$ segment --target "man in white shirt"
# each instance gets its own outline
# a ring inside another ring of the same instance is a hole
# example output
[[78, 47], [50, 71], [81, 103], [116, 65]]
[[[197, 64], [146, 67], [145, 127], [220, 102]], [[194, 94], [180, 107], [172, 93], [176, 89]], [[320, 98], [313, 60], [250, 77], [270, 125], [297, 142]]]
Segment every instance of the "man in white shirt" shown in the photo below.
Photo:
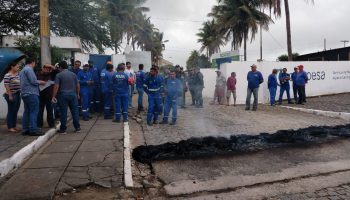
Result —
[[133, 108], [132, 103], [132, 98], [134, 91], [135, 87], [134, 84], [136, 81], [136, 75], [134, 71], [131, 66], [131, 63], [130, 62], [126, 62], [126, 68], [124, 72], [128, 77], [133, 79], [133, 83], [129, 85], [129, 108]]

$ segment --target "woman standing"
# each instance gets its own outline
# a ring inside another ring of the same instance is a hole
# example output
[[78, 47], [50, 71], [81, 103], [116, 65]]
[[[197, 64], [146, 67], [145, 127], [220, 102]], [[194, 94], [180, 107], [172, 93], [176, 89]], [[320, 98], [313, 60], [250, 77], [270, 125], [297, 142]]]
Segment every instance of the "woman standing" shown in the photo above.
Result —
[[7, 74], [4, 77], [4, 84], [6, 89], [6, 93], [4, 94], [4, 98], [5, 98], [8, 104], [7, 122], [8, 130], [9, 132], [14, 133], [18, 132], [19, 131], [16, 127], [17, 121], [17, 115], [20, 105], [21, 101], [20, 94], [20, 84], [19, 71], [19, 67], [18, 63], [11, 63], [9, 66], [9, 70]]

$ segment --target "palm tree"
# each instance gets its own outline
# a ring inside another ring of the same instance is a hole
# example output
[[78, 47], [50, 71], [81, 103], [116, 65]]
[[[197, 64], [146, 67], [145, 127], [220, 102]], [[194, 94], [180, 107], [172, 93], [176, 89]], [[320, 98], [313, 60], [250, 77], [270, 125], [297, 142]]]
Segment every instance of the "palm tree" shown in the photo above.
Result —
[[236, 47], [241, 46], [243, 41], [244, 47], [244, 60], [247, 61], [247, 51], [246, 53], [247, 44], [246, 44], [249, 37], [249, 31], [251, 34], [251, 43], [259, 29], [259, 25], [266, 30], [268, 30], [268, 25], [272, 21], [270, 17], [264, 13], [258, 10], [260, 5], [260, 1], [254, 0], [218, 0], [218, 5], [213, 7], [212, 12], [208, 15], [215, 18], [218, 23], [219, 30], [225, 30], [227, 40], [232, 36], [232, 47]]
[[[291, 31], [290, 18], [289, 1], [287, 0], [283, 0], [284, 2], [285, 11], [286, 19], [287, 40], [288, 59], [288, 61], [292, 61], [293, 59], [292, 47], [291, 38]], [[271, 12], [272, 10], [276, 17], [280, 17], [281, 15], [281, 8], [282, 0], [261, 0], [261, 5], [269, 8], [270, 12]], [[314, 3], [314, 1], [312, 0], [305, 0], [305, 1]]]
[[135, 33], [135, 28], [140, 20], [144, 15], [142, 13], [147, 11], [150, 9], [142, 6], [142, 5], [147, 0], [98, 0], [98, 2], [101, 6], [101, 8], [104, 17], [108, 19], [109, 23], [111, 39], [113, 44], [114, 44], [115, 52], [118, 53], [118, 50], [125, 35], [127, 40], [127, 44], [130, 44], [130, 42], [133, 38]]
[[202, 52], [206, 49], [207, 54], [206, 52], [207, 57], [211, 57], [211, 55], [220, 51], [220, 46], [225, 45], [225, 43], [223, 35], [220, 31], [218, 31], [217, 25], [215, 22], [215, 20], [211, 20], [203, 23], [203, 27], [201, 28], [199, 33], [197, 33], [198, 38], [199, 36], [198, 42], [202, 44], [202, 46], [200, 50], [200, 52]]

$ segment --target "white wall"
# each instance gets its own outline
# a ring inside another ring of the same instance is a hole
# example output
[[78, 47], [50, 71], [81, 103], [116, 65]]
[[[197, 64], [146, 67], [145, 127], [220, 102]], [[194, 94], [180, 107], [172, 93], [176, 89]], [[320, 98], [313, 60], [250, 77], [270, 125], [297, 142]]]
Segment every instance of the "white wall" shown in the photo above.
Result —
[[147, 51], [132, 51], [128, 54], [126, 54], [126, 61], [129, 61], [131, 64], [134, 71], [138, 71], [138, 66], [139, 64], [143, 64], [144, 65], [144, 69], [145, 71], [149, 71], [152, 65], [151, 54], [151, 52]]
[[74, 55], [75, 61], [77, 60], [81, 61], [81, 65], [82, 63], [81, 68], [82, 68], [84, 64], [88, 64], [89, 58], [89, 54], [84, 53], [80, 53], [76, 52]]
[[115, 71], [119, 63], [126, 63], [126, 57], [125, 55], [117, 54], [113, 54], [112, 57], [112, 61], [114, 68]]
[[[249, 71], [252, 64], [256, 64], [258, 66], [258, 70], [262, 73], [265, 81], [260, 87], [259, 96], [259, 103], [265, 103], [269, 102], [269, 93], [267, 87], [267, 78], [274, 68], [280, 69], [286, 67], [289, 73], [293, 73], [293, 68], [301, 64], [304, 65], [304, 70], [307, 72], [310, 79], [308, 84], [306, 86], [306, 92], [307, 96], [314, 96], [334, 94], [339, 93], [350, 92], [350, 62], [346, 61], [332, 62], [321, 62], [261, 62], [257, 63], [251, 62], [235, 62], [223, 64], [221, 68], [222, 73], [226, 78], [229, 77], [231, 72], [236, 72], [237, 78], [237, 103], [241, 104], [245, 103], [247, 83], [246, 76]], [[201, 71], [204, 76], [205, 88], [203, 92], [203, 96], [212, 98], [214, 93], [215, 79], [216, 74], [214, 69], [202, 69]], [[278, 90], [276, 100], [279, 95], [279, 91]], [[291, 88], [291, 98], [293, 93]]]

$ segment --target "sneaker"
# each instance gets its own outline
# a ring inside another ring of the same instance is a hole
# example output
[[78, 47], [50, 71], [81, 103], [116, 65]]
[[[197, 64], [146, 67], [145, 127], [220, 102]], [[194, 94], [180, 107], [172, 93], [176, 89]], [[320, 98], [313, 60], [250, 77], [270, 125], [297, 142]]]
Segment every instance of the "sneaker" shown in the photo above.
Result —
[[81, 132], [81, 128], [77, 128], [77, 130], [76, 128], [74, 132], [76, 133], [80, 133]]
[[66, 130], [58, 130], [57, 132], [60, 134], [64, 135], [67, 134]]

